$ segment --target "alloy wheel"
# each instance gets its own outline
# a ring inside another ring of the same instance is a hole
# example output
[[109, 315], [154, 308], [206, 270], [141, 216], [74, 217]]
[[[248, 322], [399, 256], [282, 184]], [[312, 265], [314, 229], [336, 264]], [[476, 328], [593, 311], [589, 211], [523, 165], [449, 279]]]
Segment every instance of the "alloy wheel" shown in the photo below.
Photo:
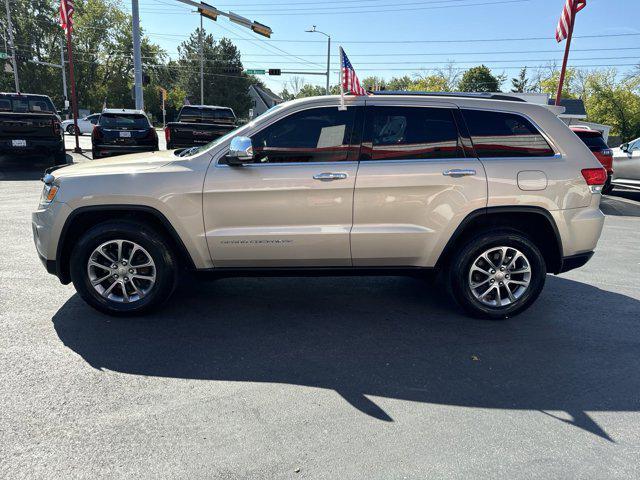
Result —
[[477, 257], [471, 265], [468, 277], [469, 287], [474, 297], [484, 305], [496, 308], [512, 305], [525, 294], [530, 285], [532, 272], [530, 262], [524, 254], [516, 248], [504, 246], [490, 248]]
[[98, 294], [105, 299], [119, 303], [130, 303], [139, 301], [151, 292], [156, 282], [156, 267], [151, 255], [140, 245], [129, 240], [118, 239], [105, 242], [94, 249], [87, 262], [87, 272], [90, 283]]

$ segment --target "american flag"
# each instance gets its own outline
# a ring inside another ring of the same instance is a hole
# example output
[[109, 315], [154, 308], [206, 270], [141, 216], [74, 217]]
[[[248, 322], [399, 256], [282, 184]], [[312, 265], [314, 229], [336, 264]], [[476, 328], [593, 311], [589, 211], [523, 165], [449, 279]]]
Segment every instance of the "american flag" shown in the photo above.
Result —
[[342, 86], [344, 91], [349, 92], [357, 96], [368, 95], [365, 90], [360, 84], [359, 80], [351, 63], [342, 48], [340, 47], [342, 75]]
[[573, 23], [575, 14], [581, 10], [586, 6], [586, 0], [566, 0], [556, 31], [556, 38], [558, 42], [561, 42], [567, 38]]
[[74, 9], [73, 0], [60, 0], [60, 23], [62, 27], [66, 32], [68, 28], [71, 32], [73, 25], [73, 18]]

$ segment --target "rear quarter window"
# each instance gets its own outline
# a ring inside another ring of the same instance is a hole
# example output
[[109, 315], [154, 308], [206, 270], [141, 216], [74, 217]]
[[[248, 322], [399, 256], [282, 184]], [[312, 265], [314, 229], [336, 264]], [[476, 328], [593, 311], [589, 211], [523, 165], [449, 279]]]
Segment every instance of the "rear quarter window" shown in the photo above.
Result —
[[544, 137], [530, 121], [521, 115], [510, 113], [463, 109], [462, 111], [478, 157], [483, 158], [508, 157], [544, 157], [553, 156], [555, 153]]

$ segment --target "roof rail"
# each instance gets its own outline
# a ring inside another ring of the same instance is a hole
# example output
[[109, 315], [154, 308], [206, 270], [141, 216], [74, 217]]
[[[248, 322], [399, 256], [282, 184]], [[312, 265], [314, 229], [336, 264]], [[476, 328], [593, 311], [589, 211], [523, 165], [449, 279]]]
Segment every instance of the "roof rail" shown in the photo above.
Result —
[[527, 102], [524, 99], [506, 94], [496, 93], [472, 92], [432, 92], [410, 91], [390, 91], [385, 90], [381, 91], [368, 92], [371, 94], [376, 95], [398, 95], [421, 96], [446, 97], [452, 97], [475, 98], [510, 101]]

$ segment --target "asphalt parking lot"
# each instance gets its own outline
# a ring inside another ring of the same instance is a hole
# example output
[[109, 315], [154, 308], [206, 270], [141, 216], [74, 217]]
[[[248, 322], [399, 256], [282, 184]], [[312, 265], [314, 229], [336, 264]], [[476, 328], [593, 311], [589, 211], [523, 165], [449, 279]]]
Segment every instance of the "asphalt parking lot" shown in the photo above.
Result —
[[38, 179], [46, 164], [25, 165], [21, 160], [0, 158], [0, 478], [160, 478], [287, 479], [292, 478], [365, 479], [551, 479], [640, 478], [640, 193], [620, 192], [602, 201], [607, 223], [595, 257], [585, 268], [550, 278], [536, 306], [517, 318], [502, 322], [484, 322], [467, 318], [454, 309], [433, 284], [412, 278], [225, 279], [212, 282], [185, 281], [171, 302], [160, 312], [147, 318], [116, 320], [93, 311], [67, 286], [45, 272], [36, 255], [31, 236], [30, 213], [35, 207], [42, 187]]

